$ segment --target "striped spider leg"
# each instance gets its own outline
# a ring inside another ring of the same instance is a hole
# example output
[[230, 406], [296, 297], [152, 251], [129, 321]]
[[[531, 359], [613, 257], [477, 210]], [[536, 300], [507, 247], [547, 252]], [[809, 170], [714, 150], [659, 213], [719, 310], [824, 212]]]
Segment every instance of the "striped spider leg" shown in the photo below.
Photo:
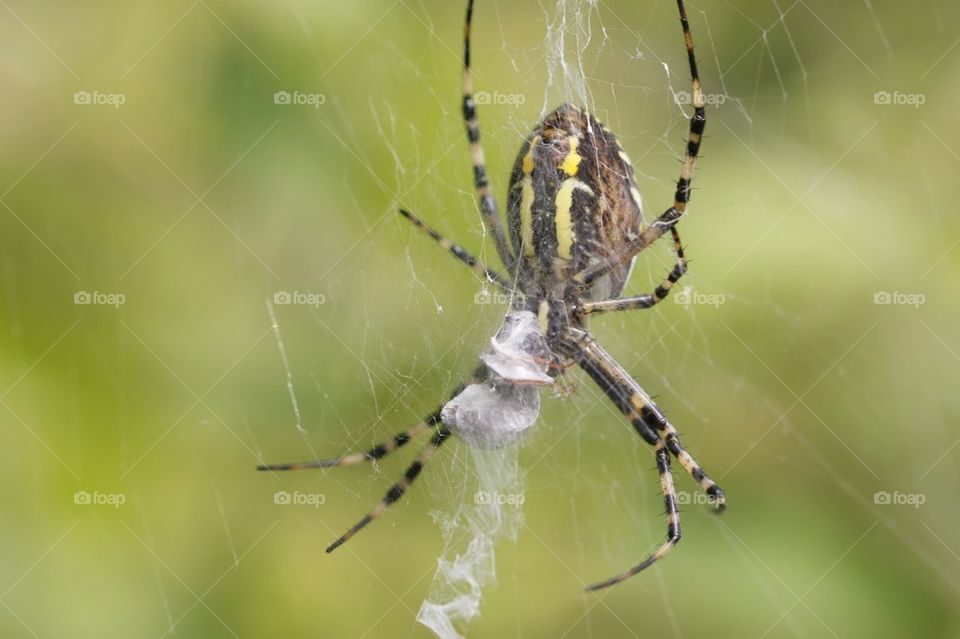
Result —
[[651, 293], [631, 297], [582, 303], [574, 311], [583, 316], [594, 313], [651, 308], [666, 298], [675, 283], [686, 273], [687, 265], [678, 230], [674, 226], [670, 229], [674, 244], [674, 251], [676, 258], [676, 264], [660, 285]]
[[517, 261], [508, 244], [501, 220], [498, 205], [492, 192], [486, 170], [484, 151], [480, 138], [480, 132], [473, 92], [471, 65], [471, 32], [474, 0], [468, 0], [464, 29], [464, 62], [462, 82], [462, 112], [467, 134], [473, 168], [474, 185], [479, 202], [484, 224], [493, 237], [496, 250], [501, 260], [511, 276], [516, 276]]
[[[395, 435], [385, 442], [374, 446], [365, 452], [356, 452], [329, 459], [290, 463], [257, 465], [257, 470], [266, 471], [281, 471], [354, 465], [378, 460], [439, 425], [427, 445], [423, 447], [415, 460], [407, 469], [401, 479], [394, 483], [380, 502], [344, 534], [326, 548], [326, 552], [330, 553], [379, 516], [392, 504], [401, 498], [436, 452], [451, 435], [451, 431], [441, 423], [441, 406], [416, 425]], [[450, 397], [455, 397], [468, 385], [486, 377], [486, 367], [481, 364], [468, 379], [458, 386]]]
[[648, 567], [668, 553], [679, 541], [681, 537], [681, 532], [677, 499], [670, 467], [670, 458], [662, 442], [658, 442], [654, 447], [655, 451], [656, 464], [659, 475], [667, 520], [667, 540], [650, 555], [638, 564], [621, 574], [601, 582], [596, 583], [586, 587], [586, 591], [597, 591], [618, 584]]
[[[649, 226], [636, 237], [607, 258], [582, 270], [572, 277], [582, 285], [587, 286], [619, 265], [629, 261], [669, 230], [673, 233], [675, 245], [679, 249], [679, 237], [675, 231], [675, 225], [686, 211], [690, 199], [694, 169], [705, 129], [706, 120], [705, 101], [699, 76], [693, 42], [688, 19], [683, 0], [677, 0], [691, 78], [691, 100], [694, 111], [690, 119], [688, 135], [680, 176], [677, 180], [674, 203]], [[681, 252], [678, 256], [678, 265], [665, 284], [667, 289], [684, 273], [685, 267]], [[659, 298], [646, 306], [639, 299], [631, 299], [628, 308], [645, 308], [656, 303]], [[592, 310], [616, 310], [609, 308], [596, 308]]]
[[435, 230], [419, 218], [401, 207], [399, 213], [417, 227], [423, 231], [453, 256], [487, 281], [496, 284], [504, 293], [511, 293], [511, 286], [505, 277], [479, 260], [470, 253]]
[[654, 446], [667, 516], [667, 541], [651, 555], [629, 570], [614, 578], [588, 587], [588, 590], [596, 590], [619, 583], [646, 568], [668, 553], [680, 541], [680, 523], [668, 458], [664, 450], [673, 455], [714, 503], [717, 513], [725, 508], [725, 494], [684, 448], [675, 428], [649, 396], [609, 353], [604, 350], [586, 331], [569, 327], [567, 331], [565, 350], [581, 367], [630, 421], [637, 433], [649, 444]]

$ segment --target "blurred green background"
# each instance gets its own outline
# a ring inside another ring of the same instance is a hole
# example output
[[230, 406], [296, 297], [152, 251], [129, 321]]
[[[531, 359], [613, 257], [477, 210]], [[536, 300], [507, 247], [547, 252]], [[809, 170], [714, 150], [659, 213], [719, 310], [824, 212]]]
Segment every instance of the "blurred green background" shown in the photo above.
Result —
[[[413, 446], [375, 466], [272, 476], [254, 471], [255, 463], [328, 456], [372, 445], [431, 411], [471, 367], [505, 312], [501, 304], [476, 304], [483, 283], [394, 215], [401, 203], [488, 260], [495, 260], [474, 203], [458, 99], [462, 2], [431, 0], [328, 2], [32, 2], [0, 1], [0, 140], [0, 186], [2, 502], [5, 523], [0, 534], [0, 633], [4, 637], [431, 637], [415, 618], [445, 544], [431, 513], [456, 513], [477, 484], [464, 443], [447, 445], [405, 500], [334, 555], [323, 548], [377, 501], [410, 460]], [[546, 399], [540, 423], [522, 446], [525, 527], [497, 547], [497, 585], [487, 590], [470, 637], [956, 637], [960, 632], [960, 448], [958, 440], [960, 221], [957, 209], [960, 6], [946, 2], [731, 1], [689, 5], [705, 90], [713, 101], [690, 214], [680, 226], [693, 264], [680, 295], [653, 310], [596, 319], [593, 331], [663, 406], [690, 448], [728, 492], [730, 509], [719, 519], [700, 503], [684, 505], [684, 542], [653, 570], [596, 596], [581, 587], [630, 566], [662, 541], [664, 526], [652, 454], [586, 378], [571, 398]], [[687, 122], [673, 95], [688, 88], [674, 3], [605, 0], [575, 16], [574, 3], [478, 1], [475, 24], [476, 88], [492, 98], [479, 108], [491, 175], [501, 201], [514, 155], [528, 129], [576, 85], [556, 75], [559, 27], [572, 71], [581, 63], [592, 109], [617, 133], [632, 157], [649, 212], [669, 206]], [[670, 267], [668, 246], [643, 254], [627, 291], [647, 291]], [[265, 302], [284, 290], [324, 303], [276, 305], [276, 333]], [[275, 505], [276, 491], [314, 495], [323, 504]], [[676, 473], [681, 497], [694, 502], [690, 478]], [[279, 90], [304, 104], [274, 103]], [[288, 369], [302, 432], [288, 393]]]

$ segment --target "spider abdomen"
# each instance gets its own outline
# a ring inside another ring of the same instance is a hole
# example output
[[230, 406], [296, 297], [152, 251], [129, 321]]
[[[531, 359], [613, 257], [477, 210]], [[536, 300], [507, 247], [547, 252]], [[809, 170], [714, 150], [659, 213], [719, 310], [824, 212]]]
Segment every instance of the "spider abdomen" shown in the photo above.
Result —
[[[520, 263], [518, 285], [529, 297], [563, 299], [567, 297], [573, 274], [620, 251], [642, 228], [642, 206], [630, 161], [613, 134], [589, 113], [568, 102], [551, 112], [540, 122], [521, 147], [511, 175], [507, 211], [510, 239]], [[630, 268], [629, 262], [612, 270], [608, 276], [598, 279], [587, 293], [587, 299], [605, 299], [622, 293]]]

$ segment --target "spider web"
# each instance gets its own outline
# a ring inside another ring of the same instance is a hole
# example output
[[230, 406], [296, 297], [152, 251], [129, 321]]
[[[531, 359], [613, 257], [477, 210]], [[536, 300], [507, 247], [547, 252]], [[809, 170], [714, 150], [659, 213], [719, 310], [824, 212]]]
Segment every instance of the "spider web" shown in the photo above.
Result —
[[[590, 331], [663, 407], [691, 452], [729, 493], [730, 511], [717, 520], [703, 503], [681, 501], [685, 542], [662, 563], [600, 596], [579, 589], [634, 564], [664, 540], [662, 503], [651, 451], [591, 381], [574, 368], [575, 393], [560, 398], [543, 388], [540, 420], [518, 445], [488, 452], [451, 437], [400, 502], [331, 557], [322, 548], [373, 506], [428, 441], [429, 434], [371, 465], [268, 476], [252, 466], [365, 450], [432, 413], [475, 366], [508, 309], [496, 290], [395, 215], [401, 204], [492, 265], [498, 263], [473, 194], [459, 102], [461, 0], [206, 2], [79, 3], [50, 11], [49, 3], [3, 2], [4, 141], [3, 248], [5, 508], [0, 636], [190, 636], [264, 636], [845, 637], [957, 637], [960, 547], [957, 364], [960, 359], [960, 228], [951, 196], [960, 150], [956, 122], [959, 3], [828, 2], [821, 0], [687, 2], [709, 111], [691, 208], [680, 227], [693, 267], [657, 309], [597, 317]], [[538, 118], [566, 100], [586, 105], [617, 135], [632, 159], [649, 220], [671, 203], [690, 112], [688, 74], [674, 2], [625, 0], [477, 0], [474, 34], [475, 85], [490, 179], [502, 207], [514, 154]], [[658, 243], [640, 255], [625, 294], [648, 293], [673, 266], [669, 245]], [[876, 305], [883, 290], [927, 293], [924, 306]], [[322, 305], [271, 304], [279, 289], [324, 294]], [[127, 294], [121, 307], [77, 301], [82, 290]], [[925, 506], [877, 504], [875, 490], [923, 498]], [[127, 499], [121, 508], [76, 501], [94, 491]], [[876, 102], [875, 92], [927, 99], [924, 107]], [[690, 478], [673, 465], [680, 500], [696, 496]], [[277, 103], [277, 93], [299, 92], [324, 104]], [[122, 108], [81, 100], [125, 95]], [[76, 30], [80, 20], [97, 24], [96, 39]], [[292, 493], [314, 501], [284, 505]]]
[[[641, 441], [625, 448], [622, 440], [635, 436], [601, 405], [607, 400], [587, 382], [573, 398], [543, 401], [563, 407], [546, 408], [538, 428], [519, 446], [484, 452], [456, 442], [446, 445], [412, 490], [430, 494], [432, 519], [443, 536], [433, 580], [416, 619], [444, 639], [463, 636], [482, 611], [484, 597], [497, 588], [497, 549], [515, 540], [527, 524], [522, 507], [531, 464], [544, 467], [557, 482], [547, 494], [569, 506], [571, 527], [556, 536], [571, 536], [577, 552], [568, 564], [584, 581], [608, 576], [601, 566], [621, 566], [638, 553], [637, 538], [656, 543], [662, 535], [654, 473], [648, 472], [653, 458]], [[660, 8], [646, 20], [644, 31], [630, 26], [613, 8], [595, 0], [554, 0], [529, 16], [525, 44], [504, 22], [505, 4], [481, 4], [474, 25], [475, 91], [487, 97], [478, 109], [490, 175], [502, 210], [507, 174], [517, 148], [536, 120], [566, 100], [585, 105], [616, 133], [632, 158], [648, 221], [670, 204], [689, 115], [689, 76], [672, 3]], [[612, 316], [593, 322], [599, 338], [648, 391], [668, 399], [674, 421], [685, 421], [685, 442], [699, 453], [721, 438], [711, 429], [717, 419], [709, 402], [692, 398], [680, 381], [694, 374], [718, 381], [728, 402], [748, 402], [771, 416], [784, 415], [784, 405], [736, 371], [717, 362], [704, 322], [714, 321], [715, 305], [686, 303], [681, 321], [650, 310], [640, 317]], [[444, 85], [419, 78], [422, 106], [437, 117], [430, 132], [403, 121], [389, 102], [371, 103], [368, 115], [395, 164], [391, 190], [412, 210], [492, 266], [498, 262], [486, 235], [469, 184], [454, 78]], [[396, 265], [405, 275], [403, 316], [418, 327], [411, 361], [431, 362], [432, 379], [453, 388], [474, 365], [506, 310], [504, 304], [468, 304], [475, 295], [495, 297], [495, 289], [412, 232], [410, 246]], [[776, 20], [767, 28], [755, 23], [756, 46], [739, 58], [723, 58], [714, 45], [709, 10], [688, 6], [710, 108], [723, 110], [733, 134], [749, 139], [755, 134], [753, 112], [758, 104], [809, 99], [806, 70], [782, 8], [774, 1]], [[842, 340], [816, 333], [800, 315], [776, 303], [773, 280], [755, 297], [733, 294], [719, 275], [695, 267], [673, 296], [717, 296], [777, 323], [824, 359]], [[415, 364], [403, 373], [387, 367], [388, 355], [363, 349], [370, 394], [387, 379], [400, 388], [387, 409], [376, 405], [377, 422], [393, 423], [397, 403], [416, 412], [430, 411], [445, 391], [423, 382]], [[732, 194], [699, 188], [712, 167], [709, 133], [695, 179], [694, 202], [683, 228], [720, 224], [739, 198], [766, 210], [761, 188]], [[668, 246], [658, 246], [641, 254], [625, 294], [645, 293], [661, 280], [673, 264]], [[605, 453], [639, 470], [635, 477], [616, 476], [582, 452], [611, 442]], [[669, 592], [658, 572], [653, 571], [674, 636], [681, 635]], [[764, 596], [774, 604], [781, 603], [769, 578], [743, 557]], [[730, 68], [749, 64], [754, 85], [725, 86]], [[441, 159], [421, 151], [425, 134], [452, 147]], [[349, 114], [338, 112], [346, 145], [360, 152]], [[357, 434], [354, 449], [384, 438], [382, 430]], [[376, 320], [362, 320], [372, 345], [378, 343]], [[400, 73], [421, 74], [413, 62], [399, 57]], [[433, 57], [449, 56], [449, 49], [432, 41], [427, 45]], [[382, 481], [394, 481], [398, 470], [376, 467]], [[812, 137], [814, 128], [810, 111], [799, 135]], [[512, 69], [514, 77], [495, 77], [491, 67]], [[783, 66], [803, 71], [791, 81], [784, 77]], [[782, 432], [794, 429], [789, 415], [779, 419]], [[376, 238], [360, 247], [361, 252], [376, 252]], [[727, 534], [730, 552], [743, 552]], [[444, 33], [425, 16], [427, 30]], [[374, 238], [395, 231], [375, 228]], [[788, 134], [785, 123], [773, 136]], [[533, 118], [528, 105], [541, 105]], [[823, 455], [807, 449], [822, 465]], [[677, 476], [678, 491], [688, 478]], [[669, 38], [651, 32], [669, 29]], [[359, 508], [370, 505], [358, 495]], [[777, 87], [771, 95], [759, 87]], [[803, 634], [788, 621], [792, 634]]]
[[[528, 48], [509, 42], [502, 32], [501, 6], [479, 6], [474, 44], [475, 87], [488, 163], [501, 207], [508, 163], [535, 120], [565, 100], [586, 106], [619, 133], [626, 148], [647, 148], [643, 156], [678, 158], [689, 115], [683, 108], [682, 91], [689, 95], [687, 67], [678, 28], [668, 53], [651, 48], [643, 35], [629, 28], [614, 14], [605, 15], [596, 0], [558, 0], [544, 4]], [[525, 470], [519, 462], [520, 446], [485, 451], [463, 445], [446, 447], [413, 490], [424, 490], [425, 483], [441, 505], [430, 512], [444, 539], [431, 586], [416, 619], [444, 639], [461, 637], [482, 610], [483, 593], [496, 586], [496, 548], [504, 542], [515, 541], [524, 521]], [[436, 168], [428, 157], [419, 157], [417, 139], [423, 132], [400, 121], [387, 103], [370, 109], [375, 125], [395, 162], [395, 192], [405, 193], [404, 202], [447, 233], [450, 219], [464, 218], [469, 235], [453, 237], [490, 264], [499, 263], [483, 233], [472, 190], [462, 172], [439, 171], [420, 189], [422, 173]], [[506, 307], [474, 306], [473, 319], [463, 330], [457, 354], [434, 352], [445, 347], [434, 340], [437, 319], [453, 313], [448, 307], [449, 291], [438, 288], [432, 269], [448, 267], [449, 257], [415, 236], [401, 268], [411, 276], [406, 299], [410, 316], [419, 317], [423, 327], [418, 347], [426, 349], [424, 360], [449, 362], [448, 387], [457, 383], [457, 371], [470, 371]], [[690, 313], [689, 333], [680, 339], [681, 357], [667, 370], [646, 369], [643, 374], [658, 376], [654, 387], [686, 402], [671, 382], [673, 375], [711, 361], [695, 310]], [[608, 495], [600, 509], [607, 512], [620, 501], [635, 501], [636, 487], [595, 467], [591, 473], [577, 473], [566, 490], [570, 495], [589, 493]], [[535, 452], [551, 446], [550, 430], [576, 430], [579, 422], [602, 397], [592, 388], [581, 402], [571, 401], [579, 415], [565, 425], [548, 412], [538, 430], [542, 432], [526, 441], [538, 464], [551, 467], [558, 477], [571, 477], [571, 470]], [[462, 167], [462, 125], [449, 90], [423, 85], [425, 103], [442, 112], [435, 135], [456, 142], [447, 163]], [[670, 251], [658, 249], [643, 257], [633, 276], [634, 288], [658, 281], [672, 266]], [[645, 173], [646, 162], [633, 161], [642, 192], [657, 188], [656, 203], [670, 202], [675, 174]], [[656, 538], [659, 521], [650, 522], [647, 493], [637, 507], [627, 509], [629, 521], [609, 525], [641, 530], [644, 537]], [[489, 57], [507, 59], [519, 80], [531, 86], [516, 92], [493, 81], [488, 70]], [[614, 561], [635, 551], [627, 545], [613, 544], [602, 534], [603, 551]], [[365, 363], [368, 380], [392, 375], [401, 386], [410, 381], [408, 377]], [[666, 349], [655, 342], [665, 328], [662, 320], [652, 319], [652, 326], [641, 330], [654, 349]], [[641, 122], [632, 111], [620, 111], [619, 102], [634, 103], [638, 95], [649, 106]], [[509, 111], [511, 104], [542, 104], [536, 118]], [[637, 468], [648, 468], [647, 451], [638, 445], [631, 455]], [[636, 333], [639, 324], [613, 318], [606, 324]], [[499, 22], [503, 39], [500, 51], [493, 53], [489, 45]], [[471, 273], [463, 268], [450, 279], [467, 288]], [[496, 291], [474, 275], [474, 289], [482, 295]], [[595, 69], [607, 69], [619, 59], [617, 75], [590, 75]], [[586, 555], [576, 559], [582, 575], [590, 574]], [[569, 500], [573, 518], [582, 522], [576, 499]], [[747, 122], [750, 116], [738, 99], [729, 96]], [[571, 534], [595, 536], [599, 529], [575, 530]], [[696, 404], [687, 403], [689, 411], [708, 420]], [[588, 434], [586, 438], [608, 440], [608, 435]], [[393, 480], [391, 473], [377, 468], [385, 480]], [[674, 27], [673, 15], [659, 17]], [[730, 378], [730, 370], [713, 372]]]
[[[654, 143], [675, 154], [678, 147], [666, 143], [686, 133], [677, 129], [686, 123], [687, 114], [670, 102], [679, 102], [674, 83], [685, 83], [688, 74], [685, 62], [674, 72], [665, 60], [647, 47], [642, 36], [630, 30], [608, 28], [596, 0], [558, 0], [543, 7], [544, 38], [542, 47], [520, 52], [503, 43], [516, 71], [532, 69], [531, 77], [544, 77], [539, 118], [563, 102], [574, 102], [600, 114], [601, 120], [612, 119], [619, 126], [631, 117], [617, 111], [617, 97], [631, 99], [634, 91], [659, 96], [662, 109], [668, 116]], [[524, 524], [522, 509], [503, 500], [479, 502], [462, 493], [452, 501], [452, 510], [433, 513], [444, 533], [444, 545], [430, 591], [419, 612], [418, 620], [443, 639], [458, 639], [480, 613], [484, 590], [496, 584], [495, 565], [497, 542], [513, 541]], [[486, 451], [469, 450], [478, 494], [523, 496], [524, 479], [517, 465], [517, 449]], [[488, 107], [481, 106], [481, 124], [486, 130], [487, 147], [496, 149], [496, 158], [511, 152], [497, 141], [506, 140], [508, 146], [525, 137], [532, 123], [511, 115], [507, 130], [488, 132], [482, 114], [497, 107], [497, 100], [488, 100]], [[570, 493], [608, 494], [605, 510], [612, 510], [621, 493], [633, 492], [614, 477], [575, 473], [586, 486], [570, 486]], [[611, 56], [629, 59], [634, 72], [611, 78], [591, 76], [589, 71], [603, 66]], [[669, 270], [670, 256], [662, 254], [647, 260], [647, 281]], [[639, 524], [645, 535], [653, 535], [651, 524], [631, 515], [630, 527]], [[549, 444], [549, 436], [541, 436], [528, 445], [533, 449]], [[554, 470], [560, 476], [569, 476], [569, 470], [558, 464]], [[667, 373], [661, 379], [661, 388], [672, 389]], [[553, 423], [541, 425], [541, 429], [573, 426]], [[578, 519], [576, 500], [570, 499], [574, 519]], [[537, 462], [554, 465], [537, 454]], [[673, 177], [658, 182], [669, 187]], [[485, 56], [475, 56], [479, 68]], [[587, 559], [581, 555], [579, 562], [583, 569]], [[696, 346], [687, 343], [688, 355]], [[509, 104], [511, 95], [506, 94], [503, 101]], [[649, 463], [638, 462], [640, 468], [648, 467]], [[491, 174], [503, 175], [503, 169]]]

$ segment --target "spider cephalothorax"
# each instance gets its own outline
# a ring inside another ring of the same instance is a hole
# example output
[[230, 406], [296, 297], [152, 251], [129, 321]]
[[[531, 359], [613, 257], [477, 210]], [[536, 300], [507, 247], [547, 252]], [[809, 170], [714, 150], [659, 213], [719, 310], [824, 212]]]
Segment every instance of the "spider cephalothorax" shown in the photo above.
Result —
[[[532, 425], [539, 411], [538, 385], [548, 384], [570, 365], [579, 365], [630, 422], [638, 434], [653, 447], [667, 516], [667, 540], [649, 557], [620, 575], [589, 587], [593, 590], [613, 585], [648, 567], [672, 549], [680, 539], [679, 511], [671, 471], [672, 455], [721, 511], [725, 505], [724, 494], [683, 447], [674, 426], [634, 379], [586, 332], [588, 314], [648, 308], [663, 300], [687, 267], [676, 226], [689, 201], [692, 177], [706, 121], [704, 105], [690, 31], [683, 0], [677, 2], [691, 76], [693, 114], [673, 204], [646, 226], [631, 162], [613, 134], [585, 110], [567, 103], [545, 116], [522, 145], [513, 168], [508, 189], [506, 231], [487, 176], [470, 70], [470, 40], [473, 0], [468, 0], [464, 41], [463, 113], [472, 159], [475, 186], [482, 216], [508, 275], [498, 273], [403, 209], [399, 212], [431, 236], [458, 259], [511, 296], [511, 310], [473, 375], [454, 391], [453, 398], [415, 426], [364, 452], [311, 462], [259, 466], [262, 471], [340, 466], [376, 460], [433, 429], [430, 442], [377, 506], [326, 549], [332, 551], [381, 514], [404, 493], [438, 449], [455, 431], [472, 445], [495, 446], [510, 444]], [[621, 298], [636, 255], [669, 231], [677, 261], [668, 275], [651, 293]]]

